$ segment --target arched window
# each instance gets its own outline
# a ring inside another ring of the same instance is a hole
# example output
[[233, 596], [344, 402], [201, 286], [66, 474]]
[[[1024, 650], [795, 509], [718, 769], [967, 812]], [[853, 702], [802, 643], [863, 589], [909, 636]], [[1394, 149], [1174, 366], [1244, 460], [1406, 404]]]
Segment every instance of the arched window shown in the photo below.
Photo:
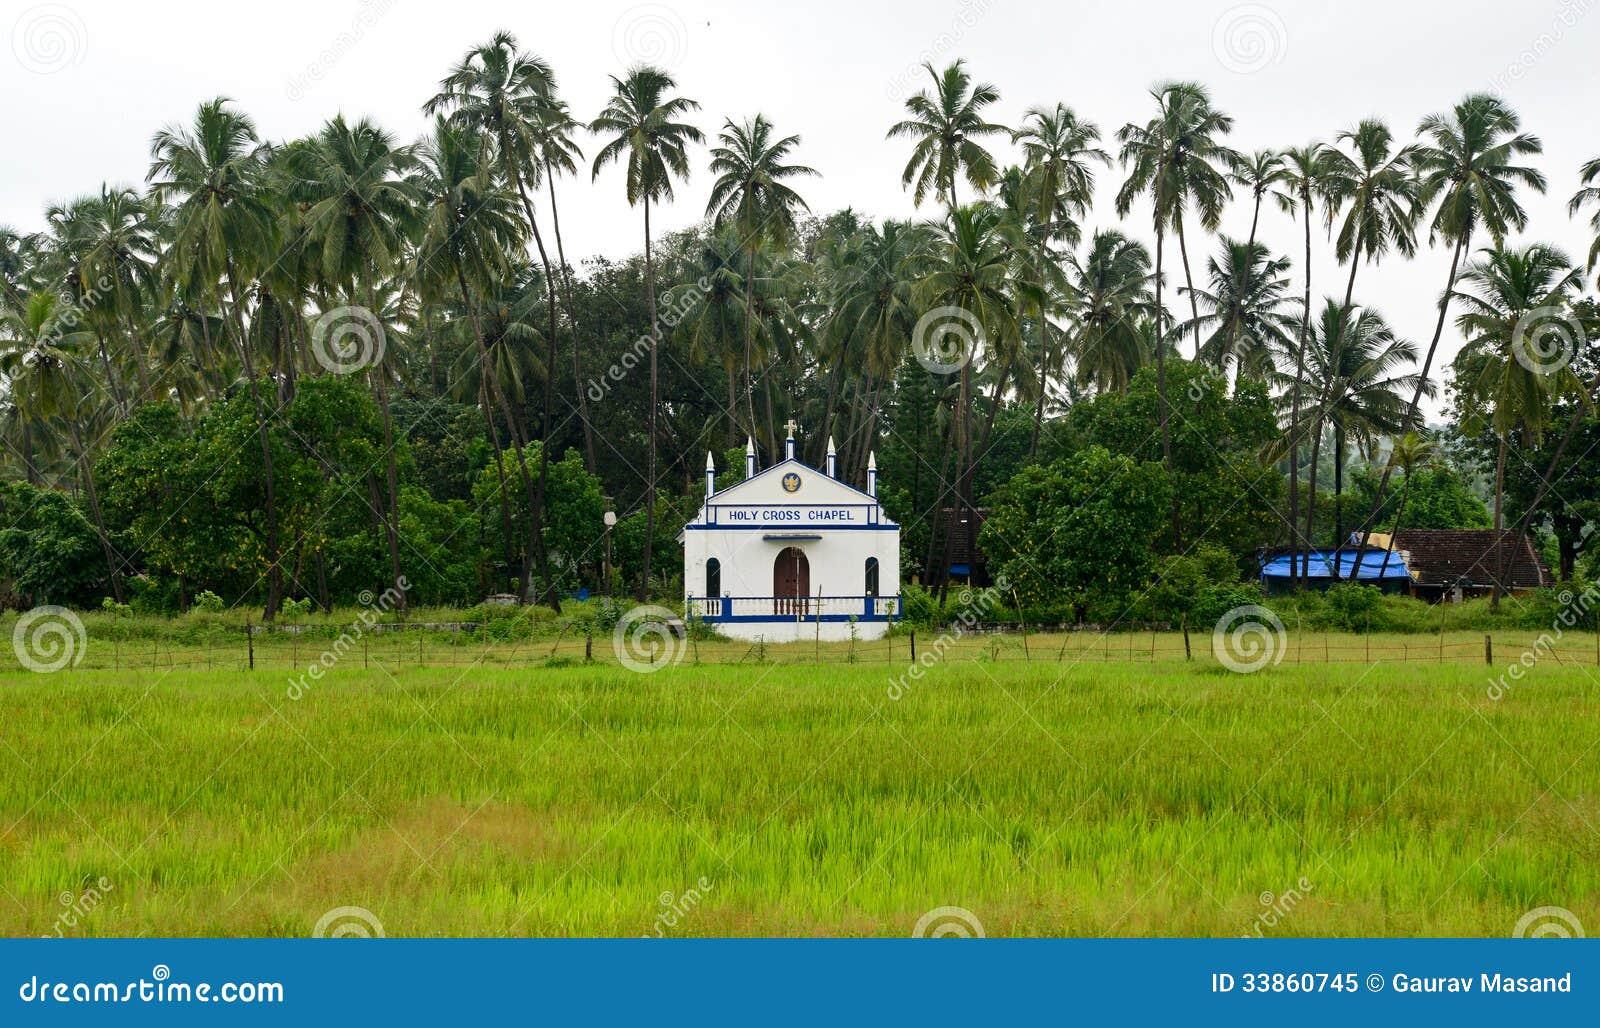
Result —
[[707, 560], [705, 571], [705, 596], [711, 598], [720, 597], [722, 592], [721, 587], [721, 567], [719, 558], [712, 557]]
[[880, 593], [880, 567], [878, 557], [868, 557], [865, 562], [865, 595], [876, 598]]

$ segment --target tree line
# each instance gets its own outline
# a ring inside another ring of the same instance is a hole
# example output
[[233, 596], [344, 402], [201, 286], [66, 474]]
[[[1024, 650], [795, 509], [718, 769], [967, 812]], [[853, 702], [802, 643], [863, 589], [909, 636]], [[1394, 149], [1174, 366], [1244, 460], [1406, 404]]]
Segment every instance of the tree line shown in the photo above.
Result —
[[[1158, 562], [1217, 545], [1246, 574], [1258, 547], [1362, 546], [1374, 531], [1426, 519], [1547, 533], [1570, 577], [1592, 520], [1596, 305], [1582, 291], [1600, 253], [1600, 157], [1584, 165], [1572, 212], [1596, 208], [1585, 266], [1551, 244], [1509, 242], [1529, 226], [1521, 196], [1545, 190], [1540, 141], [1501, 98], [1471, 94], [1403, 134], [1372, 118], [1311, 144], [1245, 154], [1226, 145], [1234, 122], [1197, 82], [1152, 88], [1144, 115], [1107, 134], [1063, 102], [1032, 107], [1017, 126], [991, 120], [1001, 93], [958, 61], [926, 73], [885, 143], [909, 148], [901, 182], [928, 217], [899, 220], [809, 209], [802, 139], [757, 114], [702, 132], [699, 107], [664, 70], [641, 65], [611, 78], [611, 98], [587, 121], [563, 102], [552, 67], [503, 32], [461, 57], [421, 108], [435, 120], [425, 138], [405, 143], [370, 120], [335, 117], [305, 139], [263, 140], [247, 113], [220, 97], [152, 137], [147, 180], [50, 207], [37, 234], [0, 228], [1, 560], [13, 602], [108, 597], [179, 608], [206, 590], [276, 615], [287, 598], [331, 604], [409, 581], [419, 602], [468, 603], [499, 588], [554, 607], [579, 587], [670, 595], [679, 525], [700, 502], [706, 449], [736, 478], [747, 437], [769, 458], [781, 452], [784, 422], [800, 418], [812, 463], [836, 439], [841, 477], [860, 485], [875, 451], [890, 513], [904, 525], [905, 568], [942, 594], [954, 556], [977, 549], [1035, 582], [1041, 602], [1077, 588], [1058, 551], [1085, 531], [1138, 551], [1122, 596], [1148, 582]], [[639, 216], [640, 253], [571, 263], [558, 198], [570, 186], [610, 189]], [[1434, 323], [1409, 332], [1360, 299], [1357, 272], [1434, 254], [1445, 267]], [[652, 217], [687, 187], [703, 161], [710, 182], [702, 224], [664, 234]], [[1304, 243], [1296, 254], [1274, 254], [1257, 236], [1271, 217], [1293, 218]], [[1449, 425], [1428, 429], [1421, 405], [1449, 381]], [[1452, 318], [1467, 344], [1449, 368], [1437, 367], [1439, 343]], [[1116, 225], [1089, 225], [1097, 188], [1115, 188]], [[979, 539], [980, 511], [1012, 504], [1038, 517], [997, 516]], [[620, 511], [608, 581], [602, 513]]]

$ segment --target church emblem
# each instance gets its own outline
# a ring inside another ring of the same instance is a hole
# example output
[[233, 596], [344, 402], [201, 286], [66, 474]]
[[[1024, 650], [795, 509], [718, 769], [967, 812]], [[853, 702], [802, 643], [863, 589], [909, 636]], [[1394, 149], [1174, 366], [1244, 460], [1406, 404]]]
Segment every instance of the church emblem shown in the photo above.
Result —
[[785, 474], [781, 480], [782, 488], [789, 493], [794, 493], [798, 491], [801, 485], [801, 478], [797, 473], [791, 472]]

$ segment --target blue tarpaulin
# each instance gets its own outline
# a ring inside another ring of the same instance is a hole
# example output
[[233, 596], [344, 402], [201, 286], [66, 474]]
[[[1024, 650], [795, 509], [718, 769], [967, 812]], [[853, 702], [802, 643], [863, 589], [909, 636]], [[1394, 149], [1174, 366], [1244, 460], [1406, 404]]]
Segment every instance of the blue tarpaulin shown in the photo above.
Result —
[[[1367, 581], [1407, 580], [1410, 576], [1400, 553], [1369, 550], [1358, 555], [1353, 549], [1338, 553], [1338, 574], [1334, 572], [1334, 551], [1328, 550], [1295, 555], [1299, 571], [1305, 571], [1307, 559], [1309, 555], [1309, 579], [1349, 579], [1354, 567], [1356, 580]], [[1285, 554], [1265, 559], [1261, 571], [1261, 579], [1290, 579], [1292, 572], [1291, 555]]]

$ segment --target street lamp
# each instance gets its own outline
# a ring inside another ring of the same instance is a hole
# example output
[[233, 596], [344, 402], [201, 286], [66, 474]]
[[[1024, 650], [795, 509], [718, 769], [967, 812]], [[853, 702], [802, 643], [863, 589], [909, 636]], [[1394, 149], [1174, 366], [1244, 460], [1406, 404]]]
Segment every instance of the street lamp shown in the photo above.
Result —
[[605, 528], [604, 537], [604, 594], [608, 600], [612, 595], [612, 579], [611, 564], [612, 560], [611, 537], [611, 532], [617, 521], [617, 516], [614, 510], [610, 509], [611, 497], [605, 497], [607, 509], [604, 513], [603, 520]]

